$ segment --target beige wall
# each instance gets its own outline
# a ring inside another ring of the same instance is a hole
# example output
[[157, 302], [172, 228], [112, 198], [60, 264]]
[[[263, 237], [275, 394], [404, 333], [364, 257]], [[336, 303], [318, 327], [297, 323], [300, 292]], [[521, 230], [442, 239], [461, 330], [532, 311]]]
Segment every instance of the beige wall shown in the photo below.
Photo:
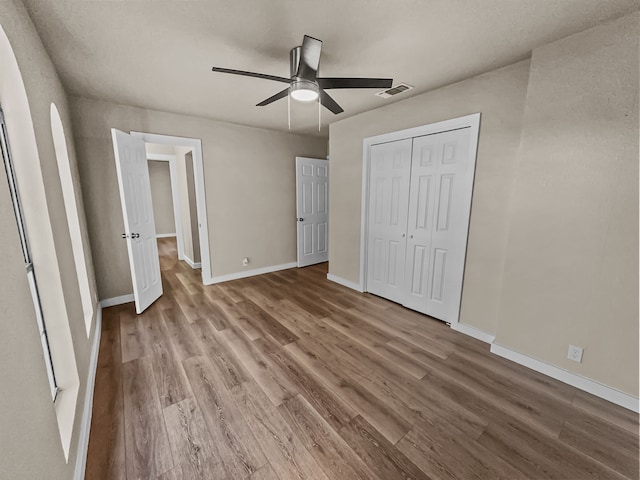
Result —
[[518, 147], [530, 62], [524, 61], [514, 65], [479, 76], [332, 124], [330, 128], [330, 206], [330, 234], [329, 269], [331, 273], [355, 283], [359, 282], [362, 165], [363, 138], [435, 122], [478, 112], [482, 113], [469, 237], [461, 310], [461, 321], [488, 332], [496, 332], [504, 256], [507, 240], [508, 205], [515, 171], [515, 159]]
[[[366, 137], [478, 112], [482, 113], [479, 145], [461, 309], [460, 321], [496, 336], [496, 343], [633, 395], [638, 395], [638, 13], [536, 49], [532, 59], [335, 123], [330, 128], [331, 173], [330, 272], [353, 282], [359, 282], [362, 142]], [[566, 360], [569, 343], [586, 348], [582, 365]]]
[[[0, 470], [2, 478], [23, 479], [42, 478], [71, 479], [75, 465], [78, 436], [95, 327], [87, 337], [51, 130], [50, 105], [56, 103], [65, 132], [74, 183], [79, 184], [66, 95], [50, 60], [20, 1], [2, 1], [0, 5], [0, 23], [13, 48], [24, 84], [22, 92], [17, 86], [18, 73], [4, 34], [0, 34], [0, 54], [2, 65], [0, 72], [0, 101], [6, 117], [10, 142], [32, 247], [36, 274], [40, 280], [40, 292], [51, 339], [54, 364], [64, 388], [61, 396], [66, 398], [71, 391], [79, 392], [77, 402], [51, 401], [33, 305], [28, 289], [16, 226], [5, 180], [0, 179], [0, 242], [5, 256], [0, 277], [0, 332], [0, 406]], [[68, 464], [65, 460], [56, 419], [62, 409], [66, 418], [75, 419], [69, 426], [71, 440]], [[82, 232], [86, 231], [80, 194], [77, 198]], [[88, 242], [84, 237], [87, 264], [91, 266], [91, 254]], [[89, 272], [92, 294], [94, 298], [93, 272]]]
[[169, 162], [149, 160], [148, 162], [154, 215], [155, 226], [157, 234], [176, 234], [171, 185], [170, 169]]
[[145, 149], [148, 154], [171, 155], [175, 155], [175, 151], [174, 146], [170, 144], [165, 144], [145, 143]]
[[326, 139], [291, 134], [224, 123], [200, 118], [154, 111], [77, 97], [70, 98], [81, 177], [100, 299], [132, 293], [126, 246], [119, 236], [123, 225], [110, 133], [112, 127], [125, 131], [138, 131], [202, 139], [208, 223], [212, 273], [216, 276], [242, 271], [242, 257], [251, 257], [250, 269], [296, 261], [295, 202], [295, 156], [325, 157], [326, 153]]
[[[635, 14], [606, 25], [594, 28], [535, 50], [533, 54], [512, 208], [497, 343], [631, 394], [638, 395], [638, 98], [639, 73], [638, 28], [639, 15]], [[577, 364], [566, 359], [568, 344], [585, 347], [583, 363]]]

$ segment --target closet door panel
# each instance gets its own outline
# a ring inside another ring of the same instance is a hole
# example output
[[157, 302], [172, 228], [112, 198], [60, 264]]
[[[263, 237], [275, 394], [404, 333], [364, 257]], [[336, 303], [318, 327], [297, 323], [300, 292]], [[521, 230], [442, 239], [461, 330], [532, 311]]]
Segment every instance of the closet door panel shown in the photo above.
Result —
[[469, 154], [470, 128], [436, 134], [438, 142], [434, 163], [436, 172], [434, 178], [433, 224], [431, 238], [430, 262], [428, 270], [428, 290], [426, 311], [429, 315], [447, 322], [455, 322], [458, 318], [463, 278], [474, 169], [474, 163]]
[[369, 292], [382, 296], [396, 302], [403, 303], [405, 296], [405, 264], [407, 240], [406, 235], [408, 217], [409, 187], [411, 167], [411, 139], [371, 146], [370, 159], [369, 195], [367, 288]]
[[431, 250], [431, 237], [434, 221], [435, 179], [436, 169], [435, 161], [438, 149], [438, 143], [437, 134], [413, 139], [411, 172], [408, 216], [409, 216], [407, 233], [408, 239], [405, 273], [406, 293], [405, 306], [422, 312], [426, 311], [428, 291], [428, 278]]

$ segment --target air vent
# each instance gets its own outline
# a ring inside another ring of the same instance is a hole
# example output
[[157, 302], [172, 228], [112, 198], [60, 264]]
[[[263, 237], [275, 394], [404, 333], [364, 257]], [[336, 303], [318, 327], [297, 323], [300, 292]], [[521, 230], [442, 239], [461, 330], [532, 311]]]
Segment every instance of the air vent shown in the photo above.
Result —
[[396, 85], [391, 88], [384, 90], [375, 94], [376, 95], [383, 98], [388, 98], [395, 95], [405, 92], [414, 88], [414, 87], [404, 83], [401, 83]]

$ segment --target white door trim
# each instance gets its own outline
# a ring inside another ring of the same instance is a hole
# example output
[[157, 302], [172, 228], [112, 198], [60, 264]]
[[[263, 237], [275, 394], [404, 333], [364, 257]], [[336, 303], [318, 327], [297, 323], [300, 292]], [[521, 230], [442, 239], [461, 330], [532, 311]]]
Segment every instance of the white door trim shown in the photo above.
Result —
[[[203, 156], [202, 151], [202, 143], [200, 139], [131, 131], [131, 135], [139, 137], [148, 143], [167, 144], [177, 146], [189, 147], [193, 149], [194, 171], [194, 178], [196, 195], [197, 215], [199, 227], [199, 235], [201, 255], [202, 277], [203, 283], [207, 284], [212, 277], [210, 257], [208, 223], [208, 218], [206, 208], [206, 194], [204, 178]], [[173, 181], [174, 173], [172, 170], [172, 191], [177, 192], [174, 188], [174, 183]], [[177, 181], [175, 187], [177, 190]], [[177, 179], [177, 172], [175, 178]]]
[[177, 241], [178, 260], [185, 260], [184, 247], [184, 241], [182, 229], [182, 219], [178, 186], [177, 161], [176, 155], [166, 154], [147, 153], [147, 160], [160, 161], [165, 161], [169, 162], [170, 174], [170, 180], [172, 195], [172, 202], [174, 214], [175, 230], [176, 233], [168, 236], [175, 236]]
[[[476, 113], [465, 116], [434, 123], [365, 138], [363, 140], [362, 182], [361, 213], [360, 256], [360, 265], [358, 289], [364, 292], [368, 291], [366, 283], [367, 248], [369, 184], [369, 176], [370, 150], [373, 145], [438, 133], [464, 128], [470, 128], [470, 158], [476, 159], [481, 113]], [[459, 322], [458, 318], [455, 323]]]
[[176, 155], [170, 154], [165, 154], [151, 153], [147, 152], [147, 159], [149, 160], [162, 161], [167, 161], [176, 160]]

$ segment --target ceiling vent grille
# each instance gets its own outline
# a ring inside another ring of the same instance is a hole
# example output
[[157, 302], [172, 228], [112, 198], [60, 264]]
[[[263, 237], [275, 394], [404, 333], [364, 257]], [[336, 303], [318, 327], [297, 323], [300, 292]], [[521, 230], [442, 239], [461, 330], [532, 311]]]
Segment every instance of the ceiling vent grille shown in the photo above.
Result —
[[382, 91], [375, 94], [377, 96], [384, 98], [388, 98], [395, 95], [405, 92], [415, 88], [405, 83], [400, 83], [390, 88]]

